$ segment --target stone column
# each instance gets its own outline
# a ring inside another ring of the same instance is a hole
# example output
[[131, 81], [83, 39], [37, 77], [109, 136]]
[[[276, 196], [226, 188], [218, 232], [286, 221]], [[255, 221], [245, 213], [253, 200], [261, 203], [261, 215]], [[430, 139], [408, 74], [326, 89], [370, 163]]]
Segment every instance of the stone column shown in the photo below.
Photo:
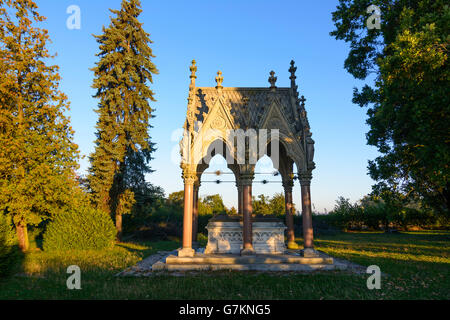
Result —
[[192, 247], [197, 249], [198, 245], [197, 239], [198, 229], [198, 205], [199, 191], [200, 183], [194, 183], [193, 194], [193, 211], [192, 232]]
[[311, 206], [310, 183], [312, 176], [310, 173], [300, 173], [299, 176], [301, 186], [302, 206], [302, 215], [303, 233], [304, 243], [303, 256], [308, 257], [317, 256], [317, 252], [314, 250], [313, 237], [312, 212]]
[[238, 213], [239, 215], [243, 214], [243, 198], [242, 191], [243, 189], [241, 184], [239, 180], [237, 178], [236, 185], [238, 192], [238, 209], [237, 207]]
[[241, 251], [241, 255], [252, 255], [256, 253], [253, 248], [252, 239], [252, 186], [253, 174], [247, 174], [242, 176], [241, 177], [242, 192], [243, 204], [243, 248]]
[[183, 232], [182, 249], [178, 251], [178, 257], [194, 257], [195, 251], [192, 247], [193, 215], [193, 199], [194, 183], [197, 178], [195, 174], [183, 173], [184, 183], [184, 207], [183, 228]]
[[284, 188], [285, 200], [286, 225], [287, 227], [287, 245], [288, 249], [292, 249], [295, 250], [300, 248], [295, 241], [294, 222], [294, 212], [292, 192], [293, 186], [293, 179], [288, 180], [283, 180], [282, 184]]

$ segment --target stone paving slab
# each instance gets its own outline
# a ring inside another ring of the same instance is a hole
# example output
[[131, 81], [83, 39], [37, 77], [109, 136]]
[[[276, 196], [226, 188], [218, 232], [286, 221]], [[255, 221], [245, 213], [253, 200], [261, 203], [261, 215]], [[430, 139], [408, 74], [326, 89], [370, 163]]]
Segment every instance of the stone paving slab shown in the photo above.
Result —
[[174, 255], [177, 253], [177, 249], [172, 251], [158, 251], [157, 253], [150, 256], [140, 261], [135, 265], [128, 268], [115, 275], [118, 276], [131, 276], [150, 275], [152, 271], [152, 266], [159, 261], [164, 261], [170, 255]]

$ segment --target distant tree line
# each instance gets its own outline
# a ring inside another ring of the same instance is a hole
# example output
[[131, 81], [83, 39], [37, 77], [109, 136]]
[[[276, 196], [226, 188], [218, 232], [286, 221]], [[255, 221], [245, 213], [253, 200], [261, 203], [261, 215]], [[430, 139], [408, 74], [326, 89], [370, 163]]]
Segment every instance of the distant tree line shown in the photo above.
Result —
[[343, 230], [382, 230], [386, 231], [395, 230], [401, 230], [405, 231], [409, 230], [428, 229], [448, 229], [450, 224], [448, 217], [434, 214], [432, 210], [424, 210], [420, 204], [412, 202], [404, 206], [393, 206], [389, 203], [385, 202], [382, 198], [369, 195], [352, 204], [350, 200], [343, 197], [339, 197], [334, 208], [329, 214], [318, 216], [318, 219]]

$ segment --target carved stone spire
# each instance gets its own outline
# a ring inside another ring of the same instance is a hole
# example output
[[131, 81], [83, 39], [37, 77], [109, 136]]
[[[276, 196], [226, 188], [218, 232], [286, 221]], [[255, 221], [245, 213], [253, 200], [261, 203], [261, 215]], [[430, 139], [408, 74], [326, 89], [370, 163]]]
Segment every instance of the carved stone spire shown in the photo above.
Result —
[[187, 119], [187, 128], [189, 132], [192, 132], [194, 128], [195, 116], [196, 112], [194, 108], [195, 84], [196, 75], [195, 74], [197, 70], [196, 61], [192, 59], [192, 63], [190, 67], [191, 74], [190, 77], [191, 81], [189, 86], [188, 103], [186, 121]]
[[271, 89], [275, 89], [276, 88], [275, 84], [277, 80], [277, 77], [273, 76], [275, 75], [275, 72], [273, 70], [270, 72], [270, 76], [268, 80], [268, 81], [271, 85], [270, 87]]
[[190, 67], [191, 74], [190, 77], [191, 81], [190, 83], [189, 90], [193, 90], [195, 88], [195, 84], [196, 74], [195, 74], [197, 70], [196, 61], [194, 60], [192, 60], [192, 63]]
[[304, 96], [302, 95], [298, 100], [297, 98], [297, 102], [299, 106], [298, 112], [300, 116], [300, 120], [302, 124], [303, 129], [307, 131], [309, 131], [310, 128], [309, 123], [307, 116], [307, 113], [305, 107], [305, 102], [306, 100]]
[[296, 77], [295, 73], [297, 69], [297, 67], [295, 67], [295, 63], [294, 60], [291, 60], [290, 65], [289, 71], [291, 75], [290, 74], [291, 86], [291, 98], [292, 112], [293, 112], [296, 123], [295, 127], [296, 127], [297, 132], [301, 130], [301, 126], [299, 118], [299, 103], [298, 94], [299, 96], [298, 90], [297, 92], [298, 87], [296, 84]]
[[219, 70], [217, 73], [217, 77], [215, 77], [215, 80], [217, 84], [216, 89], [218, 89], [218, 90], [223, 88], [222, 85], [222, 83], [224, 78], [222, 76], [222, 72]]

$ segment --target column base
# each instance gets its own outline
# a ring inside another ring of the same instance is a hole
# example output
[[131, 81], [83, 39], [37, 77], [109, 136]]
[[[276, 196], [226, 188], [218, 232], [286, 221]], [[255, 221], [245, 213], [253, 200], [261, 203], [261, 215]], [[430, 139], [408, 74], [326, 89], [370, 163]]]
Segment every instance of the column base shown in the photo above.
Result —
[[195, 253], [195, 250], [191, 248], [183, 248], [178, 251], [178, 257], [194, 257]]
[[287, 248], [292, 250], [296, 250], [300, 249], [300, 246], [294, 241], [289, 241], [287, 244]]
[[319, 255], [319, 254], [315, 249], [311, 248], [306, 248], [302, 250], [301, 249], [301, 253], [303, 257], [308, 257], [306, 258], [313, 257], [318, 257]]
[[243, 249], [242, 249], [240, 253], [241, 255], [242, 256], [255, 255], [256, 253], [254, 249], [252, 248], [245, 248]]

